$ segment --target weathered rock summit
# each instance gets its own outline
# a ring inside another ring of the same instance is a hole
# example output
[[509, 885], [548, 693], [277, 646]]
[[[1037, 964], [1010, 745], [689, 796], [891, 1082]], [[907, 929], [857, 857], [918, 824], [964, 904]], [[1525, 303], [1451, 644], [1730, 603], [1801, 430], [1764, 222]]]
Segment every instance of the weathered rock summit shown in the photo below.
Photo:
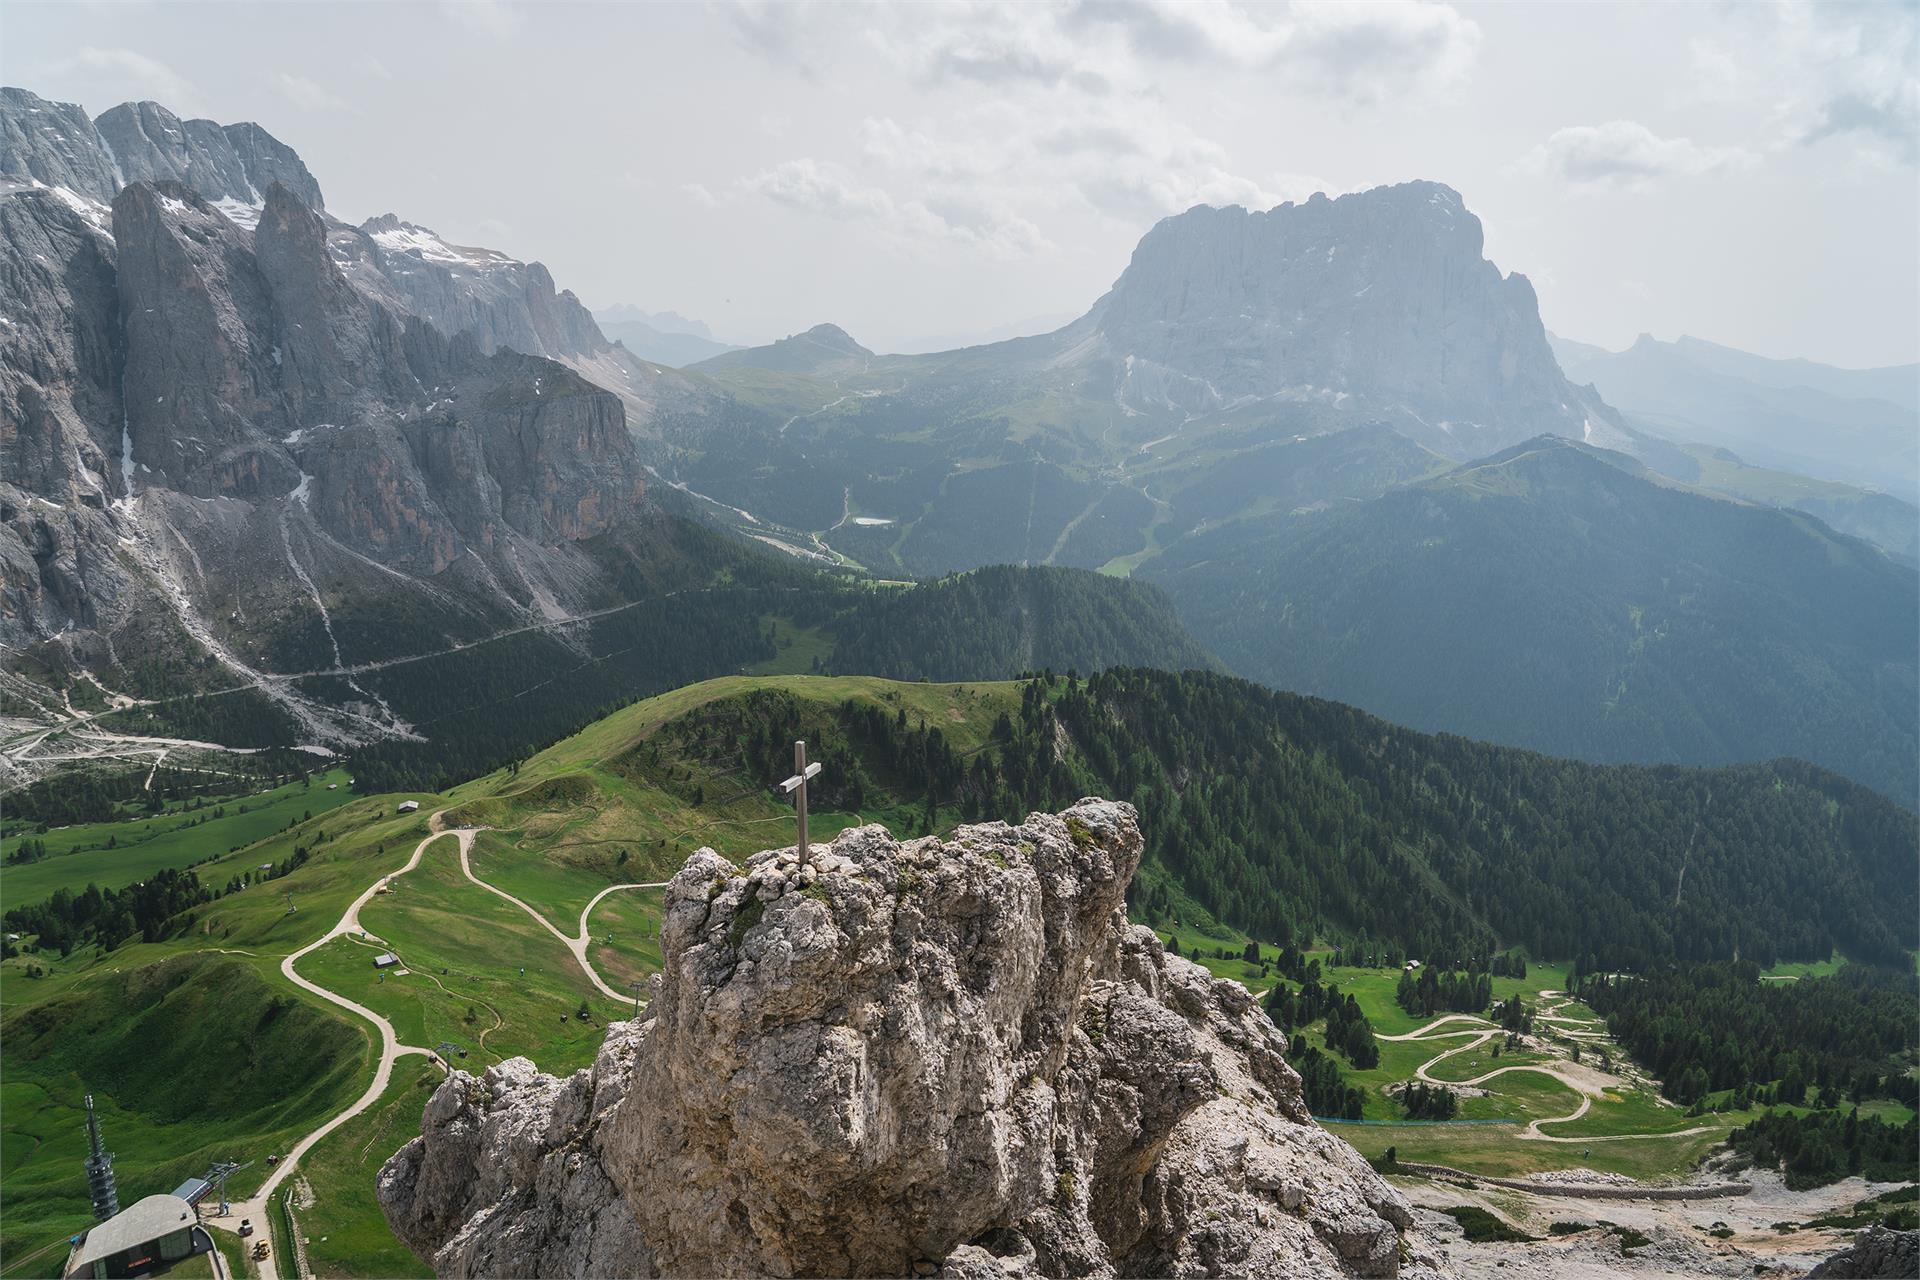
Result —
[[803, 869], [791, 849], [759, 853], [740, 868], [708, 849], [693, 855], [667, 889], [661, 936], [664, 961], [645, 1020], [614, 1026], [595, 1066], [560, 1081], [515, 1058], [476, 1077], [457, 1071], [434, 1093], [418, 1137], [382, 1168], [378, 1196], [397, 1234], [441, 1275], [1395, 1276], [1437, 1274], [1405, 1202], [1352, 1149], [1311, 1122], [1281, 1035], [1244, 989], [1164, 951], [1152, 931], [1126, 923], [1123, 896], [1142, 854], [1136, 813], [1127, 805], [1086, 799], [1064, 812], [901, 843], [877, 825], [846, 831]]

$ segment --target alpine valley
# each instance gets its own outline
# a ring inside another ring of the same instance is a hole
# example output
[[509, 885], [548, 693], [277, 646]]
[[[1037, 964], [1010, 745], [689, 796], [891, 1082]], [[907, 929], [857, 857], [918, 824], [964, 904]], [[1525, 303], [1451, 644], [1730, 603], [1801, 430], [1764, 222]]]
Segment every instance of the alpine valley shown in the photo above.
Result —
[[0, 88], [0, 1033], [0, 1276], [88, 1273], [127, 1216], [89, 1212], [104, 1125], [126, 1205], [178, 1188], [205, 1240], [175, 1276], [907, 1275], [948, 1277], [1745, 1275], [1872, 1274], [1919, 1259], [1920, 553], [1911, 376], [1766, 360], [1691, 339], [1614, 353], [1549, 336], [1528, 278], [1494, 266], [1463, 195], [1430, 180], [1250, 209], [1199, 205], [1150, 227], [1107, 292], [1057, 330], [931, 354], [879, 354], [833, 323], [745, 347], [675, 313], [585, 306], [546, 269], [388, 214], [347, 222], [294, 149], [256, 123], [219, 124], [133, 101], [102, 112]]

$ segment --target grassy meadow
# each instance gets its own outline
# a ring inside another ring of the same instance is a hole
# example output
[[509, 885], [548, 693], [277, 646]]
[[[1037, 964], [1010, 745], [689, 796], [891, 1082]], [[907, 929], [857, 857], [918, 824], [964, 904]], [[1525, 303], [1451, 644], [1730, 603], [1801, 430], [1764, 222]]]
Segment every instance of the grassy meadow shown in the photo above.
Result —
[[343, 769], [316, 775], [311, 784], [293, 783], [260, 794], [223, 800], [198, 810], [184, 809], [122, 821], [73, 825], [40, 833], [26, 832], [0, 841], [0, 859], [16, 850], [24, 839], [44, 841], [49, 856], [32, 863], [0, 866], [0, 897], [10, 904], [39, 902], [63, 887], [77, 892], [90, 883], [114, 889], [139, 881], [159, 870], [190, 866], [212, 855], [251, 845], [307, 817], [327, 812], [352, 800]]

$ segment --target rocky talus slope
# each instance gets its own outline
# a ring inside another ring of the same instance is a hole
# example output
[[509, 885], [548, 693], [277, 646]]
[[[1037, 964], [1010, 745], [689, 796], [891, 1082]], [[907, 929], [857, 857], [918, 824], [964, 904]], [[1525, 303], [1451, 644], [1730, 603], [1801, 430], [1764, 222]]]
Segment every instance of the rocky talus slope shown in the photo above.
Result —
[[1308, 1115], [1281, 1036], [1246, 991], [1164, 951], [1151, 931], [1126, 924], [1123, 897], [1142, 850], [1135, 812], [1125, 805], [1086, 799], [1064, 812], [899, 844], [877, 825], [847, 831], [803, 869], [791, 849], [759, 853], [738, 868], [708, 849], [695, 854], [668, 887], [661, 936], [664, 964], [645, 1020], [613, 1027], [596, 1066], [560, 1081], [515, 1058], [477, 1077], [456, 1071], [427, 1104], [422, 1133], [380, 1171], [379, 1198], [398, 1235], [442, 1276], [620, 1275], [1429, 1276], [1440, 1272], [1402, 1197]]

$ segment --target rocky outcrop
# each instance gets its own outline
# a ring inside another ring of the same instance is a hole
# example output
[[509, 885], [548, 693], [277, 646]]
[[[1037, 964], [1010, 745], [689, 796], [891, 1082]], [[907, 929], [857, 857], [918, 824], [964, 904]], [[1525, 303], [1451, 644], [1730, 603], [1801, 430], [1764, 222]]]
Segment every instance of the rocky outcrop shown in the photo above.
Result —
[[272, 181], [244, 219], [178, 181], [132, 181], [99, 211], [72, 190], [32, 184], [0, 192], [0, 274], [11, 300], [0, 338], [0, 642], [30, 649], [41, 667], [90, 667], [107, 654], [109, 687], [125, 687], [135, 665], [157, 657], [179, 661], [183, 641], [217, 657], [218, 679], [253, 678], [242, 652], [271, 669], [306, 669], [342, 660], [327, 612], [424, 612], [457, 637], [607, 601], [606, 573], [575, 544], [617, 530], [650, 537], [640, 466], [620, 401], [558, 363], [444, 334], [353, 289], [329, 251], [327, 220], [297, 193]]
[[1920, 1276], [1920, 1230], [1895, 1231], [1876, 1224], [1861, 1234], [1853, 1245], [1822, 1262], [1809, 1273], [1807, 1280], [1877, 1280]]
[[619, 397], [628, 410], [629, 426], [643, 432], [664, 400], [678, 402], [696, 397], [690, 384], [673, 372], [653, 366], [604, 336], [590, 312], [571, 291], [559, 289], [544, 264], [520, 261], [491, 249], [452, 244], [431, 230], [386, 213], [355, 227], [333, 225], [329, 247], [334, 259], [354, 288], [398, 314], [418, 316], [445, 334], [470, 336], [483, 353], [511, 350], [556, 360]]
[[1434, 1273], [1405, 1202], [1349, 1147], [1311, 1123], [1282, 1037], [1244, 989], [1164, 952], [1152, 932], [1126, 924], [1123, 899], [1142, 847], [1131, 807], [1089, 799], [1064, 812], [900, 844], [874, 825], [845, 832], [803, 869], [791, 850], [761, 852], [737, 867], [709, 849], [695, 853], [668, 887], [660, 939], [665, 962], [645, 1021], [613, 1027], [596, 1066], [561, 1082], [513, 1059], [477, 1077], [456, 1071], [428, 1103], [422, 1133], [380, 1171], [378, 1195], [397, 1234], [441, 1275], [1102, 1275], [1390, 1276]]
[[488, 356], [468, 334], [453, 339], [369, 301], [349, 285], [329, 253], [323, 219], [282, 186], [270, 186], [256, 229], [248, 233], [185, 186], [134, 183], [114, 202], [121, 310], [125, 318], [128, 457], [137, 461], [140, 482], [207, 497], [287, 500], [339, 542], [376, 561], [435, 575], [470, 548], [484, 559], [517, 535], [535, 546], [593, 537], [629, 513], [642, 494], [639, 468], [618, 401], [558, 364], [504, 350]]
[[116, 530], [108, 509], [119, 485], [114, 462], [123, 414], [121, 396], [122, 341], [112, 243], [70, 202], [51, 190], [30, 189], [0, 198], [0, 292], [9, 300], [0, 323], [0, 644], [12, 648], [70, 627], [91, 628], [119, 616], [130, 591], [129, 575], [114, 553]]

